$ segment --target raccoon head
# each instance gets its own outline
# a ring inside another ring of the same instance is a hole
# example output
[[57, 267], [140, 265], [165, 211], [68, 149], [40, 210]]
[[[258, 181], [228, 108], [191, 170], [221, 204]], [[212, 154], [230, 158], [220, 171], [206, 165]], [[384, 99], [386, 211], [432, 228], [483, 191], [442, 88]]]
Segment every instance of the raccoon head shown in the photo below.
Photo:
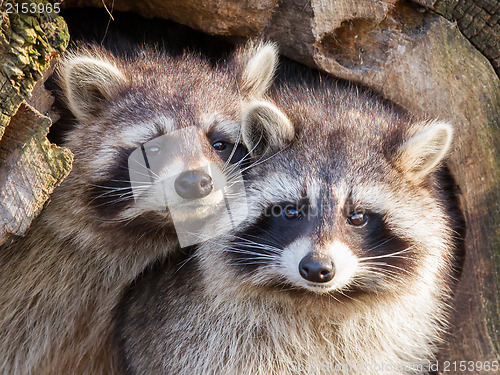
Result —
[[324, 294], [329, 302], [332, 295], [338, 300], [355, 295], [378, 295], [385, 292], [394, 293], [409, 289], [413, 282], [432, 284], [441, 272], [445, 275], [450, 253], [450, 237], [453, 230], [446, 207], [445, 194], [441, 190], [438, 170], [450, 147], [453, 132], [452, 126], [444, 122], [413, 122], [372, 98], [338, 92], [333, 88], [307, 92], [281, 90], [275, 95], [277, 103], [288, 115], [270, 103], [254, 103], [243, 116], [242, 135], [251, 151], [268, 145], [280, 145], [281, 150], [274, 149], [267, 161], [253, 168], [247, 193], [249, 212], [247, 220], [233, 232], [199, 247], [198, 256], [208, 284], [221, 296], [231, 290], [248, 294], [263, 292], [268, 296], [273, 290], [276, 296], [304, 294], [315, 298]]
[[236, 170], [248, 154], [240, 139], [240, 125], [242, 108], [263, 95], [272, 80], [277, 60], [277, 48], [271, 43], [250, 45], [237, 51], [229, 64], [214, 67], [199, 56], [188, 54], [175, 58], [144, 49], [139, 51], [136, 57], [119, 58], [100, 48], [93, 46], [82, 48], [67, 55], [60, 65], [58, 75], [64, 104], [74, 117], [71, 128], [67, 131], [63, 144], [75, 154], [73, 171], [60, 189], [76, 213], [106, 223], [122, 223], [137, 222], [140, 217], [147, 218], [148, 229], [172, 224], [165, 200], [167, 190], [170, 195], [169, 210], [179, 208], [179, 215], [198, 218], [216, 213], [214, 208], [222, 201], [222, 194], [211, 194], [218, 187], [235, 187]]

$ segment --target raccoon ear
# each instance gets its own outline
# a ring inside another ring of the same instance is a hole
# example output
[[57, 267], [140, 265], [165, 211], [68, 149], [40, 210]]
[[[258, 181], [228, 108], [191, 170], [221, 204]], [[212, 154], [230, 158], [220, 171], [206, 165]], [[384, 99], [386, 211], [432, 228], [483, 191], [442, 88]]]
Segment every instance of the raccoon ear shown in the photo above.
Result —
[[453, 127], [449, 123], [436, 121], [427, 124], [425, 129], [412, 137], [401, 146], [399, 148], [396, 155], [396, 161], [400, 170], [407, 174], [413, 179], [417, 180], [425, 177], [437, 167], [448, 153], [451, 143], [453, 135]]
[[274, 150], [282, 148], [292, 141], [295, 135], [295, 131], [293, 126], [289, 119], [274, 105], [268, 102], [260, 101], [253, 101], [247, 108], [242, 117], [242, 140], [245, 145], [253, 157], [264, 154], [269, 149]]
[[277, 45], [271, 42], [255, 44], [250, 43], [246, 48], [244, 53], [246, 62], [244, 65], [240, 79], [241, 90], [244, 95], [252, 97], [262, 97], [272, 82], [278, 59], [278, 50]]
[[110, 63], [104, 60], [87, 56], [74, 56], [66, 59], [62, 64], [60, 70], [60, 74], [62, 86], [67, 102], [68, 107], [78, 120], [91, 118], [100, 107], [104, 101], [112, 100], [123, 87], [126, 81], [125, 77], [119, 69]]

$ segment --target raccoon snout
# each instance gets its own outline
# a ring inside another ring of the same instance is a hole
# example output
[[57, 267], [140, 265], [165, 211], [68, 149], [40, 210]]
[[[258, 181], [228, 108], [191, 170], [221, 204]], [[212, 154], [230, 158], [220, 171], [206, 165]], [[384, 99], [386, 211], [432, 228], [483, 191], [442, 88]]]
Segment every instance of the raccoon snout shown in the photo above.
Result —
[[181, 173], [176, 179], [174, 185], [175, 190], [179, 196], [185, 199], [194, 199], [201, 198], [205, 197], [211, 193], [213, 189], [213, 182], [211, 176], [200, 170], [192, 170]]
[[333, 261], [329, 257], [315, 253], [309, 253], [300, 261], [299, 266], [299, 273], [305, 280], [316, 283], [326, 283], [332, 280], [334, 276], [335, 271]]

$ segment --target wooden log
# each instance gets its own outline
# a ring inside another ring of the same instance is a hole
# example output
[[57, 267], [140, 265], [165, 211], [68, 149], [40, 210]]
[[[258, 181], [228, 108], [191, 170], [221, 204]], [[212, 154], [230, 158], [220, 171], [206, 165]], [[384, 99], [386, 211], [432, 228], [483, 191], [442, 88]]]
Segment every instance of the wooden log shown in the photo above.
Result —
[[190, 0], [150, 0], [146, 1], [128, 0], [113, 1], [89, 0], [65, 0], [64, 7], [86, 7], [93, 6], [100, 7], [105, 6], [110, 13], [114, 10], [134, 12], [148, 18], [152, 17], [169, 19], [206, 32], [212, 34], [234, 36], [245, 36], [257, 34], [267, 25], [279, 0], [248, 0], [244, 1], [234, 0], [226, 1], [210, 0], [206, 1]]
[[[13, 234], [22, 235], [29, 226], [32, 220], [40, 211], [52, 191], [71, 170], [72, 155], [69, 151], [50, 144], [46, 137], [51, 120], [39, 112], [47, 113], [51, 103], [49, 95], [43, 90], [43, 75], [68, 44], [69, 37], [64, 19], [56, 14], [44, 12], [28, 13], [16, 13], [15, 8], [7, 7], [8, 2], [0, 0], [1, 19], [0, 30], [0, 244]], [[39, 81], [35, 95], [28, 99]], [[26, 98], [36, 107], [28, 105]], [[48, 2], [39, 1], [35, 4]]]

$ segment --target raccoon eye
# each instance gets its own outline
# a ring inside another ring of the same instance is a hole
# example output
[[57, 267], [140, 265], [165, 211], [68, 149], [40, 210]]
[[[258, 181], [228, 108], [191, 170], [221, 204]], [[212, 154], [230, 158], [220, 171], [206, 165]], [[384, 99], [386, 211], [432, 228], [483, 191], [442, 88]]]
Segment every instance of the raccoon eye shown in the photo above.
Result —
[[368, 216], [361, 213], [357, 213], [350, 216], [348, 219], [349, 224], [359, 227], [365, 225], [368, 219]]
[[282, 217], [287, 220], [291, 221], [292, 220], [297, 220], [301, 218], [302, 216], [302, 214], [296, 208], [292, 207], [285, 207], [283, 211], [282, 212]]
[[226, 149], [227, 148], [227, 144], [221, 141], [217, 141], [212, 144], [212, 146], [213, 148], [218, 151], [222, 151]]

